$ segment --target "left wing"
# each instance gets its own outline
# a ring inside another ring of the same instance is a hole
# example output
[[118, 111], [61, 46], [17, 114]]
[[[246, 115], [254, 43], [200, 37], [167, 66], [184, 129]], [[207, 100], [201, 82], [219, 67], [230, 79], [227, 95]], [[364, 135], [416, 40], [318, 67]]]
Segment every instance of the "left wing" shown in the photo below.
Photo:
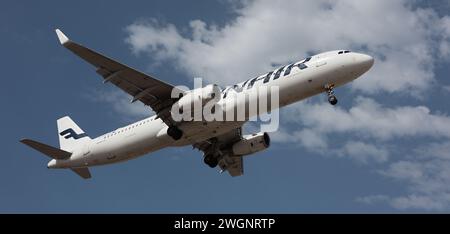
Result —
[[62, 45], [92, 65], [97, 68], [97, 73], [103, 77], [105, 83], [111, 83], [132, 96], [131, 102], [140, 101], [146, 105], [151, 107], [162, 120], [167, 124], [174, 124], [170, 114], [170, 107], [178, 100], [171, 98], [172, 90], [183, 93], [183, 91], [173, 86], [141, 72], [136, 70], [98, 53], [77, 43], [72, 41], [58, 29], [55, 29], [59, 40]]
[[228, 171], [230, 175], [234, 177], [243, 175], [243, 157], [232, 154], [232, 145], [238, 141], [242, 139], [242, 131], [240, 127], [229, 132], [224, 134], [193, 145], [193, 147], [198, 149], [204, 152], [204, 155], [208, 154], [212, 154], [220, 159], [218, 165], [222, 171]]

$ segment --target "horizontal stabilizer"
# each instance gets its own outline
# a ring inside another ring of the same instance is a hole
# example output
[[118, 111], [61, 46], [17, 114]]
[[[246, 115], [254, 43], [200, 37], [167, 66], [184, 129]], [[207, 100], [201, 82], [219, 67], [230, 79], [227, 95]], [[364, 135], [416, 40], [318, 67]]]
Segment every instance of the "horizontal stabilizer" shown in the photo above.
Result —
[[71, 153], [54, 147], [29, 139], [22, 139], [20, 142], [50, 157], [50, 158], [57, 159], [66, 159], [70, 157]]
[[72, 168], [71, 170], [80, 176], [84, 179], [88, 179], [92, 177], [91, 176], [89, 169], [86, 167], [82, 168]]

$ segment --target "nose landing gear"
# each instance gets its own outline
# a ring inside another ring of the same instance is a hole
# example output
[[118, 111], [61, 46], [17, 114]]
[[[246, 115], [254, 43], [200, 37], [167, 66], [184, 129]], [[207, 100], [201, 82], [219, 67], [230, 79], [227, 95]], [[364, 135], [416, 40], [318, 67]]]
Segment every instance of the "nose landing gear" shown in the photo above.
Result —
[[338, 101], [335, 95], [334, 94], [334, 90], [333, 92], [334, 86], [335, 85], [326, 85], [325, 88], [326, 91], [328, 96], [328, 102], [332, 105], [334, 106], [335, 105], [339, 102]]

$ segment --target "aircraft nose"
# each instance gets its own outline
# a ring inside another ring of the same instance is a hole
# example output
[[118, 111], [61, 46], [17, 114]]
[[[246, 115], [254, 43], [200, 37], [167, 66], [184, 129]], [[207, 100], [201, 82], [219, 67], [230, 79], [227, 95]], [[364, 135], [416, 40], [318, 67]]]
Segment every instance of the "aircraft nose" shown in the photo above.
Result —
[[359, 66], [360, 66], [366, 71], [370, 69], [374, 64], [374, 58], [368, 55], [364, 54], [359, 54], [357, 59], [358, 61]]

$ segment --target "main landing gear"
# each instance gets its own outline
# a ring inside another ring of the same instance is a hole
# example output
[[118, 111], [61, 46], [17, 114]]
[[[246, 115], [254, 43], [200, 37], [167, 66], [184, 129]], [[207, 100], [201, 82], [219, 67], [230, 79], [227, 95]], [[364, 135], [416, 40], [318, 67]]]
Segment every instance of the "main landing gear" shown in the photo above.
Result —
[[333, 92], [334, 86], [335, 85], [326, 85], [325, 88], [326, 91], [328, 96], [328, 100], [330, 104], [334, 106], [335, 105], [339, 102], [338, 101], [335, 95], [334, 94], [334, 90]]
[[183, 134], [183, 133], [178, 127], [174, 126], [170, 126], [167, 131], [167, 134], [175, 140], [177, 141], [178, 140], [182, 138]]
[[208, 165], [209, 167], [213, 168], [217, 167], [218, 163], [218, 159], [212, 155], [208, 154], [204, 156], [204, 163]]

